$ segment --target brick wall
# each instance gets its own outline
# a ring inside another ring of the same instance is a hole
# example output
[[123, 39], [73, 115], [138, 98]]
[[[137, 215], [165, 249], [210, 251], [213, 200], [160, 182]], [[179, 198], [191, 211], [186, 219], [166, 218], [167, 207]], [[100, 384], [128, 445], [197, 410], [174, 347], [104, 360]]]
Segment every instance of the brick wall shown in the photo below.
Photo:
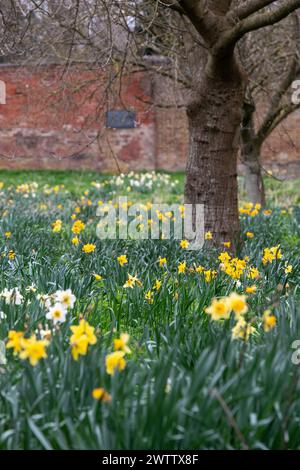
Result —
[[[182, 104], [184, 100], [178, 90], [174, 90], [170, 83], [160, 77], [154, 77], [143, 72], [133, 73], [129, 76], [123, 76], [121, 83], [116, 81], [112, 90], [106, 89], [115, 71], [103, 72], [88, 70], [83, 70], [77, 65], [67, 70], [58, 65], [49, 65], [37, 67], [0, 66], [0, 79], [6, 83], [6, 105], [0, 105], [0, 168], [56, 168], [91, 169], [108, 172], [149, 169], [184, 170], [188, 148], [188, 135], [186, 114]], [[269, 138], [263, 148], [263, 166], [288, 177], [300, 177], [299, 140], [300, 110], [285, 121]], [[136, 112], [136, 127], [131, 129], [108, 129], [105, 125], [105, 114], [107, 110], [129, 109]], [[181, 106], [175, 110], [174, 104]]]

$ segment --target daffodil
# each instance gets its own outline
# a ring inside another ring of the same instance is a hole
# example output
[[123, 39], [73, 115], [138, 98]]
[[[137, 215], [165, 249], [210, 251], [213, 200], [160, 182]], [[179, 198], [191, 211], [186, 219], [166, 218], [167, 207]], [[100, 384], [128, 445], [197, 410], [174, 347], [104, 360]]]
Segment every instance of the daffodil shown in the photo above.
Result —
[[74, 325], [70, 327], [73, 334], [70, 336], [71, 352], [74, 360], [78, 360], [79, 355], [86, 355], [88, 350], [88, 346], [96, 344], [97, 339], [94, 333], [94, 327], [90, 326], [86, 320], [82, 319], [78, 325]]
[[22, 342], [24, 335], [24, 333], [19, 331], [11, 330], [8, 334], [8, 341], [6, 345], [7, 350], [8, 349], [12, 348], [13, 350], [13, 354], [16, 355], [21, 352], [22, 348]]
[[246, 293], [248, 294], [252, 294], [256, 292], [257, 288], [257, 286], [253, 285], [251, 286], [247, 286], [245, 290]]
[[107, 374], [111, 375], [115, 375], [114, 374], [117, 370], [120, 371], [124, 370], [126, 365], [126, 360], [124, 359], [125, 353], [124, 351], [116, 351], [107, 355], [105, 360], [106, 366], [106, 370]]
[[205, 309], [206, 313], [211, 315], [212, 320], [218, 321], [219, 320], [225, 319], [229, 319], [231, 310], [227, 300], [228, 299], [224, 297], [219, 299], [214, 298], [212, 301], [211, 305]]
[[21, 346], [22, 344], [22, 350], [19, 355], [21, 359], [28, 359], [31, 365], [36, 366], [40, 359], [48, 357], [46, 353], [46, 348], [49, 343], [46, 339], [41, 340], [37, 340], [36, 336], [32, 335], [29, 339], [22, 339]]
[[76, 237], [73, 237], [71, 241], [74, 246], [77, 246], [79, 243], [79, 239], [76, 235]]
[[65, 322], [66, 318], [67, 311], [65, 307], [61, 304], [60, 303], [56, 303], [53, 307], [52, 306], [48, 312], [47, 311], [46, 317], [48, 320], [52, 320], [54, 324], [61, 323]]
[[181, 248], [186, 249], [188, 248], [189, 244], [190, 243], [186, 240], [181, 240], [180, 245]]
[[142, 283], [136, 276], [132, 276], [132, 275], [128, 273], [128, 278], [127, 280], [123, 286], [125, 288], [132, 288], [136, 285], [141, 286], [142, 284]]
[[167, 264], [167, 259], [164, 257], [159, 257], [159, 261], [158, 259], [159, 265], [161, 267], [165, 267]]
[[159, 290], [160, 290], [162, 283], [160, 280], [157, 279], [156, 278], [155, 283], [153, 287], [153, 289], [158, 291]]
[[280, 245], [275, 246], [270, 248], [265, 248], [264, 251], [262, 261], [265, 266], [267, 263], [271, 263], [275, 260], [280, 259], [282, 258], [282, 254], [280, 249]]
[[92, 392], [92, 397], [96, 400], [106, 403], [110, 402], [112, 399], [111, 395], [103, 388], [101, 387], [97, 388], [95, 388]]
[[85, 253], [91, 253], [95, 251], [96, 247], [96, 245], [94, 244], [86, 244], [82, 247], [82, 251]]
[[126, 255], [121, 255], [117, 257], [117, 260], [121, 266], [123, 266], [128, 263], [128, 260]]
[[145, 295], [145, 299], [147, 300], [149, 304], [152, 304], [154, 299], [154, 295], [152, 291], [150, 290], [148, 290]]
[[59, 233], [61, 231], [62, 227], [62, 221], [59, 219], [57, 219], [52, 225], [52, 229], [54, 233]]
[[244, 341], [248, 341], [250, 336], [256, 332], [256, 328], [254, 327], [242, 317], [240, 317], [237, 322], [235, 326], [232, 329], [232, 339], [243, 339]]
[[234, 292], [232, 292], [228, 297], [228, 303], [230, 310], [232, 310], [235, 314], [236, 318], [238, 318], [242, 315], [248, 312], [248, 308], [245, 295], [240, 295]]
[[276, 324], [277, 324], [277, 320], [274, 314], [273, 315], [270, 309], [268, 309], [264, 311], [263, 318], [263, 324], [264, 330], [265, 332], [269, 332], [271, 329], [275, 328]]
[[71, 289], [66, 289], [68, 290], [58, 290], [54, 295], [55, 300], [59, 303], [66, 309], [72, 309], [74, 306], [76, 299], [75, 295], [72, 293]]
[[117, 350], [121, 350], [125, 352], [126, 354], [130, 354], [131, 352], [130, 348], [127, 345], [130, 339], [130, 338], [129, 334], [125, 333], [120, 334], [120, 338], [114, 339], [114, 348], [117, 352]]
[[186, 270], [186, 262], [180, 262], [178, 265], [178, 273], [180, 274], [184, 274]]

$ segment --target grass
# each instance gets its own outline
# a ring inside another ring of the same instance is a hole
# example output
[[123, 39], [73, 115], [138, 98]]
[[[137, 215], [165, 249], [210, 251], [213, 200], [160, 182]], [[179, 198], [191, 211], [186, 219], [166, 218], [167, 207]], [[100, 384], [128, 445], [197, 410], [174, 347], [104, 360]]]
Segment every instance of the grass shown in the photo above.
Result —
[[[45, 170], [6, 170], [0, 169], [0, 181], [5, 181], [7, 186], [14, 185], [35, 181], [41, 186], [47, 185], [52, 186], [64, 184], [67, 190], [75, 196], [83, 193], [83, 191], [90, 187], [91, 183], [95, 181], [104, 181], [112, 175], [107, 175], [96, 172], [83, 171]], [[300, 204], [300, 179], [283, 181], [270, 177], [265, 177], [265, 183], [268, 201], [272, 205], [280, 206], [296, 204]], [[176, 183], [176, 194], [181, 201], [184, 185], [184, 172], [175, 172], [169, 174], [171, 181]], [[159, 194], [160, 199], [170, 200], [168, 188], [161, 187]], [[243, 178], [239, 177], [240, 198], [246, 201], [246, 196], [243, 189]], [[140, 199], [142, 195], [133, 191], [133, 197]], [[173, 193], [170, 203], [175, 198]], [[159, 174], [165, 174], [165, 172], [159, 172]]]
[[[98, 202], [113, 199], [119, 194], [127, 194], [143, 203], [155, 196], [163, 200], [181, 200], [182, 175], [163, 175], [159, 177], [132, 175], [131, 182], [91, 173], [37, 172], [1, 172], [0, 178], [5, 184], [0, 196], [0, 272], [0, 327], [0, 449], [299, 449], [300, 383], [299, 350], [294, 342], [300, 339], [300, 256], [300, 211], [296, 206], [284, 205], [284, 194], [275, 182], [267, 184], [273, 207], [272, 214], [241, 215], [243, 245], [237, 254], [243, 267], [239, 276], [221, 269], [218, 251], [207, 246], [197, 252], [181, 249], [178, 240], [99, 240], [96, 236]], [[246, 296], [248, 310], [243, 316], [255, 330], [248, 338], [243, 333], [234, 340], [232, 336], [237, 320], [232, 313], [229, 319], [214, 321], [205, 311], [215, 297], [228, 297], [233, 291], [243, 295], [247, 287], [254, 285], [257, 291]], [[74, 307], [69, 309], [64, 322], [55, 326], [46, 316], [49, 308], [39, 296], [70, 288], [76, 299]], [[11, 330], [25, 333], [20, 348], [29, 352], [28, 338], [34, 333], [38, 341], [46, 336], [50, 342], [45, 348], [48, 357], [39, 359], [36, 365], [7, 346], [7, 338]], [[77, 326], [83, 317], [95, 330], [97, 344], [89, 344], [76, 361], [73, 356], [70, 326]], [[107, 374], [106, 357], [114, 351], [114, 341], [123, 333], [129, 333], [131, 354], [125, 353], [126, 368]], [[79, 245], [72, 244], [73, 214], [85, 223], [85, 229], [78, 235]], [[279, 245], [283, 256], [263, 264], [264, 249]], [[92, 395], [93, 389], [103, 387], [111, 397], [111, 401], [96, 400]], [[263, 313], [268, 308], [276, 319], [276, 324], [266, 332]], [[5, 298], [5, 289], [18, 288], [24, 299]], [[295, 181], [287, 188], [292, 200], [297, 202], [299, 182]], [[132, 289], [124, 287], [129, 272], [140, 280]], [[86, 243], [95, 244], [95, 251], [85, 254], [82, 249]], [[250, 267], [257, 267], [260, 276], [250, 279]], [[61, 231], [53, 232], [53, 223], [62, 220]], [[128, 262], [121, 267], [117, 257], [126, 254]], [[179, 274], [178, 265], [186, 261], [186, 272]], [[167, 259], [167, 266], [158, 265], [159, 256]], [[157, 279], [162, 283], [158, 290], [153, 288]], [[23, 184], [35, 180], [39, 187]], [[153, 293], [150, 301], [146, 297], [149, 290]], [[246, 236], [249, 231], [254, 233], [253, 239]], [[91, 185], [93, 181], [100, 181], [101, 185]], [[94, 273], [102, 276], [102, 280], [96, 279]]]

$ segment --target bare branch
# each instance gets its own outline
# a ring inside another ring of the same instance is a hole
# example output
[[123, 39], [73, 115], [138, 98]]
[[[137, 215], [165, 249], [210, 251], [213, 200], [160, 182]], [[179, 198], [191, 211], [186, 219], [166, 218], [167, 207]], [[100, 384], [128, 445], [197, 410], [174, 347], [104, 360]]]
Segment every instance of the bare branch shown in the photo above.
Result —
[[275, 0], [259, 0], [253, 1], [251, 0], [238, 6], [232, 10], [228, 12], [228, 16], [229, 18], [238, 19], [240, 20], [246, 18], [252, 14], [257, 12], [263, 8], [275, 2]]
[[291, 13], [300, 7], [300, 0], [286, 0], [285, 2], [273, 10], [262, 13], [258, 13], [248, 17], [237, 23], [232, 29], [225, 31], [214, 48], [214, 55], [221, 51], [228, 49], [237, 43], [237, 41], [243, 37], [247, 33], [277, 23], [286, 17]]

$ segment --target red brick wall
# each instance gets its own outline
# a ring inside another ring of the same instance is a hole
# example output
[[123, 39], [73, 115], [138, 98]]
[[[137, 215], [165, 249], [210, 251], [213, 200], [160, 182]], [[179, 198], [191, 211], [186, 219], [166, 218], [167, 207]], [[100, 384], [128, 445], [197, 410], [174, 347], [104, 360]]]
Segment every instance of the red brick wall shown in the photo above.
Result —
[[[149, 81], [141, 72], [123, 78], [121, 93], [119, 85], [115, 83], [115, 92], [104, 98], [105, 88], [109, 76], [90, 71], [82, 71], [77, 66], [68, 71], [63, 80], [59, 80], [64, 72], [62, 67], [52, 65], [37, 69], [26, 67], [21, 68], [13, 66], [0, 68], [0, 79], [6, 83], [6, 105], [0, 105], [0, 166], [10, 168], [82, 168], [106, 171], [128, 170], [153, 169], [155, 165], [155, 118], [154, 113], [147, 103], [150, 91]], [[137, 127], [131, 129], [105, 129], [105, 110], [125, 108], [136, 112]]]
[[[173, 88], [161, 80], [142, 72], [133, 73], [129, 76], [123, 76], [121, 85], [117, 81], [112, 92], [106, 92], [107, 85], [114, 71], [101, 72], [84, 70], [75, 66], [67, 70], [60, 66], [50, 65], [38, 68], [28, 67], [0, 66], [0, 79], [7, 83], [6, 104], [0, 106], [0, 168], [56, 168], [89, 169], [110, 172], [149, 169], [163, 169], [174, 171], [184, 169], [188, 150], [188, 135], [186, 114], [183, 106], [177, 109], [170, 107], [170, 103], [175, 103]], [[270, 136], [263, 148], [263, 163], [264, 167], [287, 176], [300, 176], [299, 141], [300, 110]], [[105, 124], [105, 110], [123, 108], [136, 111], [137, 126], [133, 129], [106, 129]], [[167, 107], [160, 107], [164, 100], [169, 103]]]

